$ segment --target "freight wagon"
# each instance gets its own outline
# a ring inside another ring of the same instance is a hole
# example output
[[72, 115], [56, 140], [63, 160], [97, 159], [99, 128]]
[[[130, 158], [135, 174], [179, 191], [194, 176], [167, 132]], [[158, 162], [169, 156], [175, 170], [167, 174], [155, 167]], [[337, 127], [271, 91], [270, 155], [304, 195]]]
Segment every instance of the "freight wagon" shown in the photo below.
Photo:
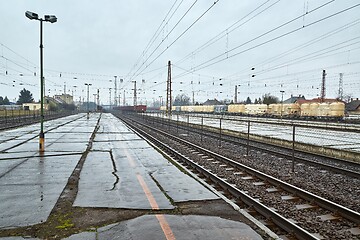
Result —
[[[244, 115], [252, 116], [275, 117], [290, 118], [313, 119], [331, 119], [340, 120], [344, 118], [345, 114], [345, 104], [342, 102], [336, 102], [328, 103], [304, 103], [300, 105], [298, 103], [284, 104], [279, 103], [275, 104], [241, 104], [219, 105], [204, 105], [173, 107], [173, 111], [177, 112], [192, 113], [206, 113], [221, 114]], [[165, 107], [161, 107], [160, 110], [164, 111]]]
[[138, 105], [134, 106], [121, 106], [113, 107], [114, 110], [116, 110], [124, 112], [145, 112], [147, 108], [147, 106], [145, 105]]

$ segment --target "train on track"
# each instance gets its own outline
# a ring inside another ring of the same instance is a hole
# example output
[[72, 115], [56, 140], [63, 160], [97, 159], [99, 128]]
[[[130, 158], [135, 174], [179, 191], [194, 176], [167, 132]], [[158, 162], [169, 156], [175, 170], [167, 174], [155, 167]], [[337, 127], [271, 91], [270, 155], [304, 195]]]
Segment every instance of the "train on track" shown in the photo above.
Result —
[[138, 105], [134, 106], [119, 106], [111, 108], [114, 110], [125, 112], [145, 112], [147, 110], [147, 106], [145, 105]]
[[[283, 104], [279, 103], [275, 104], [241, 104], [219, 105], [204, 105], [182, 106], [172, 106], [172, 112], [193, 113], [224, 114], [235, 115], [257, 116], [262, 117], [298, 118], [303, 119], [325, 119], [342, 120], [345, 115], [345, 104], [339, 101], [337, 102], [328, 102], [318, 103], [316, 102], [299, 104], [297, 103]], [[161, 106], [159, 111], [165, 111], [167, 107]]]

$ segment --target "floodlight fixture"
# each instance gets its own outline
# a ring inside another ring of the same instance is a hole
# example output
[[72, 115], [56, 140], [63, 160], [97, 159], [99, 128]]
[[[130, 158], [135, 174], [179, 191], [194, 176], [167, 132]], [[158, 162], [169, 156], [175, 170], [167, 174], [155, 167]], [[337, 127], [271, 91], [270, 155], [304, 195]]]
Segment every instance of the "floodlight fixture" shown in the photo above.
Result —
[[26, 11], [25, 14], [25, 16], [31, 20], [38, 20], [39, 18], [37, 13], [29, 12], [31, 11]]
[[54, 15], [45, 15], [44, 18], [44, 20], [49, 22], [53, 23], [57, 22], [57, 17]]

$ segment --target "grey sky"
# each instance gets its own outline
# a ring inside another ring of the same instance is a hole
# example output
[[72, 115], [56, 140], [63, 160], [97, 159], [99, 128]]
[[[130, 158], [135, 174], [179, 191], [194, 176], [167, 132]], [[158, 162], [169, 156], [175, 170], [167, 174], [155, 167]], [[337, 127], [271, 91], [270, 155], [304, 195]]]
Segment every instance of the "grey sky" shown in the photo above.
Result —
[[[57, 16], [59, 22], [52, 24], [44, 22], [44, 63], [46, 83], [46, 95], [62, 94], [64, 90], [64, 82], [68, 93], [74, 92], [77, 101], [80, 96], [86, 98], [85, 83], [92, 83], [90, 90], [91, 97], [99, 89], [101, 103], [109, 104], [109, 87], [114, 88], [114, 75], [118, 76], [118, 96], [121, 88], [121, 103], [125, 89], [126, 103], [132, 104], [133, 80], [137, 80], [139, 103], [152, 102], [166, 95], [167, 61], [172, 60], [173, 96], [184, 93], [191, 97], [194, 91], [195, 101], [201, 102], [211, 98], [224, 99], [234, 99], [234, 86], [238, 84], [239, 100], [258, 98], [268, 92], [281, 98], [280, 89], [285, 91], [284, 99], [293, 95], [303, 94], [307, 98], [315, 98], [320, 92], [321, 76], [322, 68], [327, 70], [326, 97], [337, 97], [339, 73], [344, 73], [344, 94], [352, 94], [355, 98], [360, 96], [360, 10], [359, 6], [314, 24], [314, 22], [358, 4], [359, 0], [304, 0], [282, 1], [274, 0], [252, 1], [220, 0], [182, 36], [175, 41], [192, 23], [213, 5], [214, 1], [197, 0], [145, 1], [134, 0], [130, 1], [111, 0], [103, 1], [64, 1], [6, 0], [0, 2], [0, 54], [0, 96], [7, 96], [12, 100], [18, 97], [19, 91], [24, 87], [30, 90], [37, 100], [39, 96], [39, 21], [31, 21], [24, 16], [25, 11], [33, 11], [40, 15], [53, 14]], [[174, 3], [174, 7], [166, 19], [162, 29], [153, 43], [143, 55], [144, 50]], [[219, 40], [201, 51], [196, 50], [219, 33]], [[297, 17], [299, 19], [261, 37], [257, 37]], [[174, 26], [195, 1], [196, 2], [178, 25], [171, 31]], [[297, 47], [299, 48], [285, 54], [281, 58], [273, 59], [281, 54]], [[264, 3], [266, 4], [250, 15], [246, 15]], [[311, 11], [328, 2], [329, 4], [313, 12]], [[263, 43], [283, 35], [287, 35], [265, 44]], [[177, 6], [179, 6], [171, 19], [167, 21]], [[307, 11], [311, 13], [303, 17], [299, 17]], [[119, 78], [124, 79], [123, 83], [119, 84]], [[230, 27], [243, 18], [237, 25]], [[134, 67], [140, 57], [139, 64]]]

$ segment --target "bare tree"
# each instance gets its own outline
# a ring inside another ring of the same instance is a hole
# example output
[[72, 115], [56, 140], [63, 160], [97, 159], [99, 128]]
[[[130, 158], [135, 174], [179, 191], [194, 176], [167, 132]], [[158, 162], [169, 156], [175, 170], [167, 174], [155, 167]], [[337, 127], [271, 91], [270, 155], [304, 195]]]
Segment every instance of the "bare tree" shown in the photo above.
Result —
[[173, 103], [174, 106], [183, 106], [190, 105], [190, 97], [189, 97], [185, 94], [181, 94], [177, 95], [174, 102]]
[[269, 104], [278, 103], [279, 101], [279, 99], [275, 96], [270, 95], [270, 93], [266, 93], [268, 94], [263, 95], [262, 99], [262, 103], [265, 104]]

